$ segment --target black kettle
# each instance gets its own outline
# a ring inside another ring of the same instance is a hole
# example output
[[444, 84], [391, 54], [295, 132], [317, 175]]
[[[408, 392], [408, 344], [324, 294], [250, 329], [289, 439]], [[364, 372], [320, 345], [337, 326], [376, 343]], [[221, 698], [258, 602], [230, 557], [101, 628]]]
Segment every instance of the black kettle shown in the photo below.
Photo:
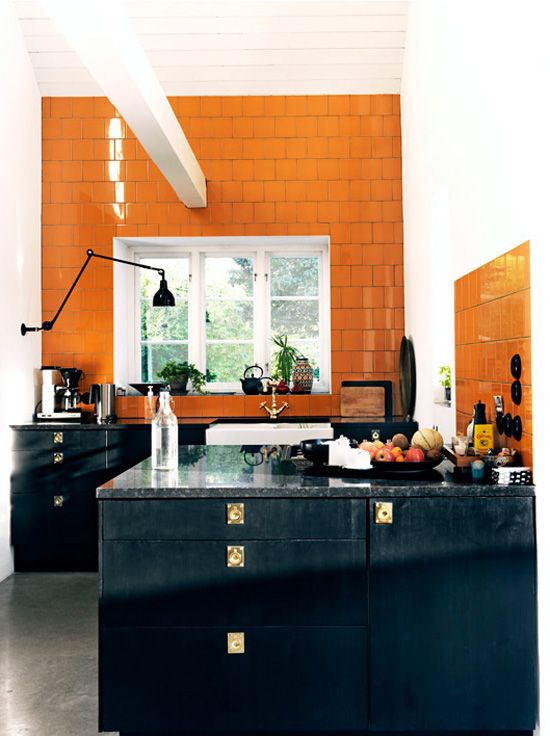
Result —
[[[263, 369], [257, 365], [246, 367], [241, 382], [243, 392], [248, 395], [259, 395], [263, 390], [263, 385], [261, 379], [263, 375]], [[254, 375], [257, 368], [260, 372], [259, 376]], [[252, 371], [252, 376], [247, 374]]]

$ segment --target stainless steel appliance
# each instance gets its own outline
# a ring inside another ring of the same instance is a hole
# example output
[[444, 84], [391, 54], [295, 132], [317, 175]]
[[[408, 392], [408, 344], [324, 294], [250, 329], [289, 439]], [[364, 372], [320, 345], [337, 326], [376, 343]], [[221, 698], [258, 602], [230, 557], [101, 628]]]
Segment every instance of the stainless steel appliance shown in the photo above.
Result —
[[91, 403], [95, 404], [95, 413], [97, 423], [102, 424], [111, 424], [116, 422], [117, 418], [115, 412], [116, 384], [102, 383], [104, 384], [92, 384], [90, 387], [89, 399]]
[[79, 408], [80, 396], [78, 384], [82, 371], [75, 369], [64, 369], [57, 366], [42, 366], [41, 371], [42, 380], [41, 397], [41, 410], [35, 414], [37, 422], [57, 422], [80, 421], [81, 413]]

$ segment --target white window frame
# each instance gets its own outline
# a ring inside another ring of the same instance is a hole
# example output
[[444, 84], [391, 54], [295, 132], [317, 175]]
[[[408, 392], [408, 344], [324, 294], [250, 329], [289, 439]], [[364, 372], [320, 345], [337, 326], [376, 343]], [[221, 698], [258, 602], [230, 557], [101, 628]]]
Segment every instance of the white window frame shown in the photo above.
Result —
[[[206, 360], [206, 329], [203, 318], [205, 308], [204, 277], [205, 257], [255, 257], [254, 304], [259, 298], [265, 306], [264, 315], [255, 314], [254, 329], [254, 362], [261, 365], [266, 375], [271, 375], [271, 333], [269, 257], [274, 256], [293, 257], [318, 255], [320, 260], [319, 279], [319, 294], [320, 382], [314, 382], [314, 392], [329, 393], [331, 376], [330, 319], [330, 242], [328, 236], [275, 236], [251, 237], [234, 237], [114, 238], [113, 253], [115, 257], [136, 262], [140, 259], [189, 258], [189, 338], [188, 361], [196, 364], [204, 373]], [[141, 375], [140, 332], [140, 294], [141, 270], [114, 263], [114, 354], [115, 381], [119, 385], [127, 385]], [[206, 386], [210, 394], [241, 390], [240, 383], [217, 383]]]

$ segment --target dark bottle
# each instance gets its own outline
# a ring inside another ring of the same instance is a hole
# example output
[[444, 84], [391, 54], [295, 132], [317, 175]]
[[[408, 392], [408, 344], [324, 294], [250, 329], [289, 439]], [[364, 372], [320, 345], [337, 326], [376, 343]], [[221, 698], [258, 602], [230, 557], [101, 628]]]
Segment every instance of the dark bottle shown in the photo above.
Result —
[[468, 426], [467, 431], [468, 445], [473, 447], [474, 433], [474, 426], [481, 424], [486, 424], [486, 412], [485, 414], [486, 405], [479, 400], [474, 406], [473, 416], [472, 420]]

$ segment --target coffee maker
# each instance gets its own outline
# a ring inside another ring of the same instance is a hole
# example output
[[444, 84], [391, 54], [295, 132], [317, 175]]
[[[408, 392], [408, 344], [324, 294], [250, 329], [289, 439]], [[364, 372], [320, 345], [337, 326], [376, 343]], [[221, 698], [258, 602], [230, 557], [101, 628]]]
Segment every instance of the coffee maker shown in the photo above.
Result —
[[77, 422], [81, 421], [80, 400], [80, 395], [78, 383], [82, 375], [82, 370], [71, 368], [61, 368], [57, 366], [42, 366], [41, 371], [42, 380], [41, 397], [41, 410], [35, 414], [36, 421], [43, 422]]

